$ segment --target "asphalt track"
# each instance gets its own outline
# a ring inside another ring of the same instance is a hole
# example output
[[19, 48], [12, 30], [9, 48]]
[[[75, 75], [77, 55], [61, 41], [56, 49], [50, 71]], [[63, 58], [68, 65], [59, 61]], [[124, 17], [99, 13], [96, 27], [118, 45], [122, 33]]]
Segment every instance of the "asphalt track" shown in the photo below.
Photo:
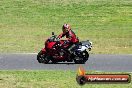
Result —
[[[46, 64], [38, 63], [36, 59], [36, 55], [38, 54], [0, 54], [0, 70], [77, 70], [80, 65], [80, 64], [69, 63], [65, 63], [51, 64]], [[108, 55], [104, 54], [106, 55], [98, 54], [100, 55], [90, 55], [89, 59], [85, 64], [81, 64], [84, 67], [84, 69], [88, 71], [88, 70], [95, 71], [101, 71], [124, 72], [132, 72], [132, 55]]]

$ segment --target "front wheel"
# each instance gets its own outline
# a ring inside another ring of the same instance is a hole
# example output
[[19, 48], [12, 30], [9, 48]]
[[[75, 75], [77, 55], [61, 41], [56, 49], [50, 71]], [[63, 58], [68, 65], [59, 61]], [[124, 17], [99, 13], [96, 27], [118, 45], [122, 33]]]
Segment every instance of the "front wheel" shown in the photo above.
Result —
[[43, 63], [47, 64], [50, 60], [47, 55], [42, 53], [42, 51], [40, 51], [37, 56], [37, 59], [39, 63]]
[[75, 63], [78, 64], [83, 64], [88, 60], [89, 56], [88, 52], [86, 51], [82, 51], [84, 52], [80, 52], [79, 55], [78, 53], [74, 60]]

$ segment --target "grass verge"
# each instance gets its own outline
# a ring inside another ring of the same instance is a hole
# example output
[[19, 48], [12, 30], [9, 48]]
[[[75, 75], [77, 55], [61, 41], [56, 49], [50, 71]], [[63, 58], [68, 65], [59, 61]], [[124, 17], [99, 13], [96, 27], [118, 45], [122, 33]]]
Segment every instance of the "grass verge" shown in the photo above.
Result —
[[[0, 71], [0, 88], [131, 88], [132, 84], [132, 83], [126, 84], [87, 84], [83, 86], [78, 85], [75, 78], [76, 78], [76, 76], [77, 72], [73, 71], [61, 71], [57, 70], [59, 71]], [[110, 72], [99, 72], [88, 71], [87, 73], [91, 74], [95, 73], [100, 74], [109, 74]], [[120, 72], [117, 73], [121, 74]], [[113, 73], [115, 72], [111, 72], [112, 73]]]
[[43, 47], [43, 43], [50, 35], [53, 30], [58, 36], [61, 32], [61, 28], [64, 23], [68, 23], [71, 24], [72, 28], [80, 39], [80, 40], [84, 40], [89, 39], [93, 42], [93, 49], [91, 53], [95, 53], [116, 54], [132, 54], [132, 18], [132, 1], [130, 0], [75, 0], [1, 0], [0, 3], [0, 52], [10, 53], [13, 52], [26, 52], [24, 53], [29, 52], [34, 53], [32, 52], [37, 52]]

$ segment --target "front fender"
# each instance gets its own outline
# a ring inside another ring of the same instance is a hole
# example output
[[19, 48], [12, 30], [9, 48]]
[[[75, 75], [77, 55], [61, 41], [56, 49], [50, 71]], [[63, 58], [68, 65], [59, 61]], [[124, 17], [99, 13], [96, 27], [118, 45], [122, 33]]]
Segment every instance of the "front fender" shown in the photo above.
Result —
[[41, 50], [43, 54], [46, 53], [46, 49], [45, 48], [41, 48], [43, 49]]

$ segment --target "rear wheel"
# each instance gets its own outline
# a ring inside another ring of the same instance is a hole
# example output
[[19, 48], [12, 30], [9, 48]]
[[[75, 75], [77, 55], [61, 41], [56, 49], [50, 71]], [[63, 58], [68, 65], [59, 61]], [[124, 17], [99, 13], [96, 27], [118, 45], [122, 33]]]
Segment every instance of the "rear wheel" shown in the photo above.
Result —
[[39, 63], [43, 63], [47, 64], [50, 60], [47, 55], [43, 54], [42, 51], [40, 51], [37, 56], [37, 59]]
[[83, 64], [88, 60], [89, 56], [88, 52], [86, 51], [81, 52], [79, 55], [78, 55], [75, 57], [74, 62], [77, 64]]

